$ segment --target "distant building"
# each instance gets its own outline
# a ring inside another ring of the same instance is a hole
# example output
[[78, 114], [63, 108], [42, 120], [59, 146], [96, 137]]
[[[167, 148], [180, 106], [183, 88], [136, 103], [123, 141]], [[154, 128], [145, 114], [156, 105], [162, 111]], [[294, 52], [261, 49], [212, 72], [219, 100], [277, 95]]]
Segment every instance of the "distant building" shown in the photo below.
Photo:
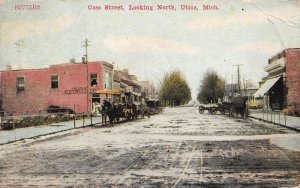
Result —
[[245, 80], [247, 81], [243, 81], [240, 88], [240, 94], [238, 91], [238, 84], [225, 84], [224, 90], [224, 94], [223, 101], [227, 102], [234, 98], [238, 96], [245, 96], [249, 97], [255, 93], [258, 89], [258, 84], [250, 80]]
[[120, 90], [119, 95], [120, 96], [116, 95], [114, 101], [123, 103], [127, 102], [131, 103], [136, 102], [141, 102], [142, 96], [142, 85], [140, 85], [138, 81], [136, 76], [129, 73], [128, 69], [125, 69], [121, 70], [114, 70], [114, 88], [112, 89], [116, 90]]
[[223, 101], [226, 102], [230, 101], [233, 98], [237, 96], [238, 89], [237, 84], [225, 84], [224, 89], [224, 94]]
[[6, 115], [38, 114], [46, 111], [51, 106], [56, 106], [73, 110], [77, 113], [90, 113], [91, 111], [93, 102], [101, 102], [102, 98], [106, 97], [96, 93], [96, 91], [104, 89], [112, 89], [112, 77], [113, 65], [103, 61], [91, 62], [87, 64], [81, 63], [75, 63], [72, 61], [71, 63], [52, 65], [48, 68], [42, 69], [16, 70], [11, 70], [1, 71], [1, 89], [2, 107]]
[[246, 96], [248, 97], [253, 95], [254, 94], [255, 94], [259, 87], [258, 88], [258, 83], [256, 83], [250, 80], [246, 80], [242, 82], [241, 91], [240, 91], [242, 96]]
[[154, 84], [149, 81], [140, 81], [139, 83], [142, 85], [143, 89], [143, 93], [145, 97], [145, 99], [154, 99], [158, 98], [156, 89], [154, 85]]
[[269, 59], [268, 65], [263, 68], [269, 75], [261, 80], [260, 89], [253, 95], [257, 98], [262, 98], [265, 107], [274, 109], [293, 108], [300, 105], [300, 59], [300, 48], [294, 48], [290, 49], [286, 49]]

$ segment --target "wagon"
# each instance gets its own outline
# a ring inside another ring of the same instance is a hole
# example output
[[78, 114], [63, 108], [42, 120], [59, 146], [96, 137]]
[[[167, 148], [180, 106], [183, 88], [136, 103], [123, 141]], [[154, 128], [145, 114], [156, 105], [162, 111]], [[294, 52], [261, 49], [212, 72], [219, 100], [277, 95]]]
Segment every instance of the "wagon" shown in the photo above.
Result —
[[218, 105], [216, 104], [214, 104], [204, 105], [203, 104], [199, 106], [199, 113], [202, 114], [206, 111], [210, 114], [216, 114], [218, 110], [219, 111], [220, 110]]
[[244, 118], [248, 117], [249, 113], [248, 107], [246, 103], [246, 102], [248, 98], [249, 97], [240, 96], [235, 98], [229, 103], [230, 105], [229, 115], [232, 117], [236, 117], [240, 115], [240, 116]]
[[158, 99], [148, 99], [150, 100], [146, 100], [147, 107], [149, 110], [150, 114], [157, 114], [161, 112], [162, 112], [161, 101]]
[[203, 104], [199, 105], [199, 113], [202, 114], [206, 111], [210, 114], [215, 114], [218, 112], [221, 114], [229, 114], [229, 116], [234, 117], [240, 116], [244, 118], [245, 118], [249, 115], [249, 111], [246, 103], [247, 99], [247, 97], [243, 97], [241, 96], [235, 98], [229, 102], [225, 102], [216, 104], [209, 104], [205, 105]]

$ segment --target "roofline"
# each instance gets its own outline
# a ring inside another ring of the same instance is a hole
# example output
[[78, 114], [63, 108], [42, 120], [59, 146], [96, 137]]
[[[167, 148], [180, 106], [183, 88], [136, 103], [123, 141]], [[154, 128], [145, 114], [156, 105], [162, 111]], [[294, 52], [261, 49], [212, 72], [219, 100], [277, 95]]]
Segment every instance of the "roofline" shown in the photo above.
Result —
[[1, 73], [6, 72], [19, 72], [24, 71], [22, 72], [29, 71], [40, 71], [47, 70], [50, 68], [41, 68], [37, 69], [18, 69], [12, 70], [14, 69], [10, 70], [4, 70], [0, 71]]
[[268, 58], [268, 62], [270, 62], [270, 60], [271, 60], [280, 54], [287, 51], [292, 50], [300, 50], [300, 48], [288, 48], [284, 49], [271, 56], [272, 57]]
[[[19, 69], [5, 70], [1, 70], [0, 72], [19, 72], [24, 71], [22, 72], [29, 71], [36, 71], [49, 70], [51, 67], [64, 66], [76, 64], [76, 65], [83, 64], [85, 63], [79, 62], [77, 63], [68, 63], [54, 64], [50, 65], [46, 68], [42, 68], [32, 69], [33, 68], [27, 69]], [[100, 63], [106, 66], [113, 68], [113, 64], [111, 64], [105, 61], [91, 61], [93, 62], [88, 62], [88, 64], [93, 64]]]

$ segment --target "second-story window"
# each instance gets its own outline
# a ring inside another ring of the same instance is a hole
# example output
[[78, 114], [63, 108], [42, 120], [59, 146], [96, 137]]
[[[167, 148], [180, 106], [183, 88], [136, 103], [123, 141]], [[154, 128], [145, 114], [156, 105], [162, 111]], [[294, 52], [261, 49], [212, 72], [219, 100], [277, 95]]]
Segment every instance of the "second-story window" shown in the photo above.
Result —
[[55, 89], [58, 88], [58, 75], [51, 75], [51, 89]]
[[94, 87], [98, 86], [97, 75], [98, 74], [90, 74], [90, 81], [91, 81], [90, 85], [93, 87]]
[[25, 78], [23, 77], [17, 77], [17, 90], [20, 91], [24, 91], [25, 89]]

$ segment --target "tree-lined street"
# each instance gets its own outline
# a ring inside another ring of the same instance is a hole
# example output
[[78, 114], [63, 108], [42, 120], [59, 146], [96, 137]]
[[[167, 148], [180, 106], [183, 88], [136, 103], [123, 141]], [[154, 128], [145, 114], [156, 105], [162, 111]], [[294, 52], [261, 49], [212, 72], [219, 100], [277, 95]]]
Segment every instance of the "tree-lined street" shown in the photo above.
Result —
[[291, 187], [300, 185], [300, 138], [298, 133], [278, 126], [251, 119], [230, 118], [226, 115], [219, 115], [199, 114], [196, 107], [177, 107], [175, 108], [165, 108], [163, 113], [152, 117], [106, 127], [91, 127], [63, 132], [34, 139], [29, 139], [0, 146], [0, 187], [31, 186], [63, 186], [142, 187], [209, 187], [224, 186], [233, 187], [250, 186], [277, 187], [284, 186]]

